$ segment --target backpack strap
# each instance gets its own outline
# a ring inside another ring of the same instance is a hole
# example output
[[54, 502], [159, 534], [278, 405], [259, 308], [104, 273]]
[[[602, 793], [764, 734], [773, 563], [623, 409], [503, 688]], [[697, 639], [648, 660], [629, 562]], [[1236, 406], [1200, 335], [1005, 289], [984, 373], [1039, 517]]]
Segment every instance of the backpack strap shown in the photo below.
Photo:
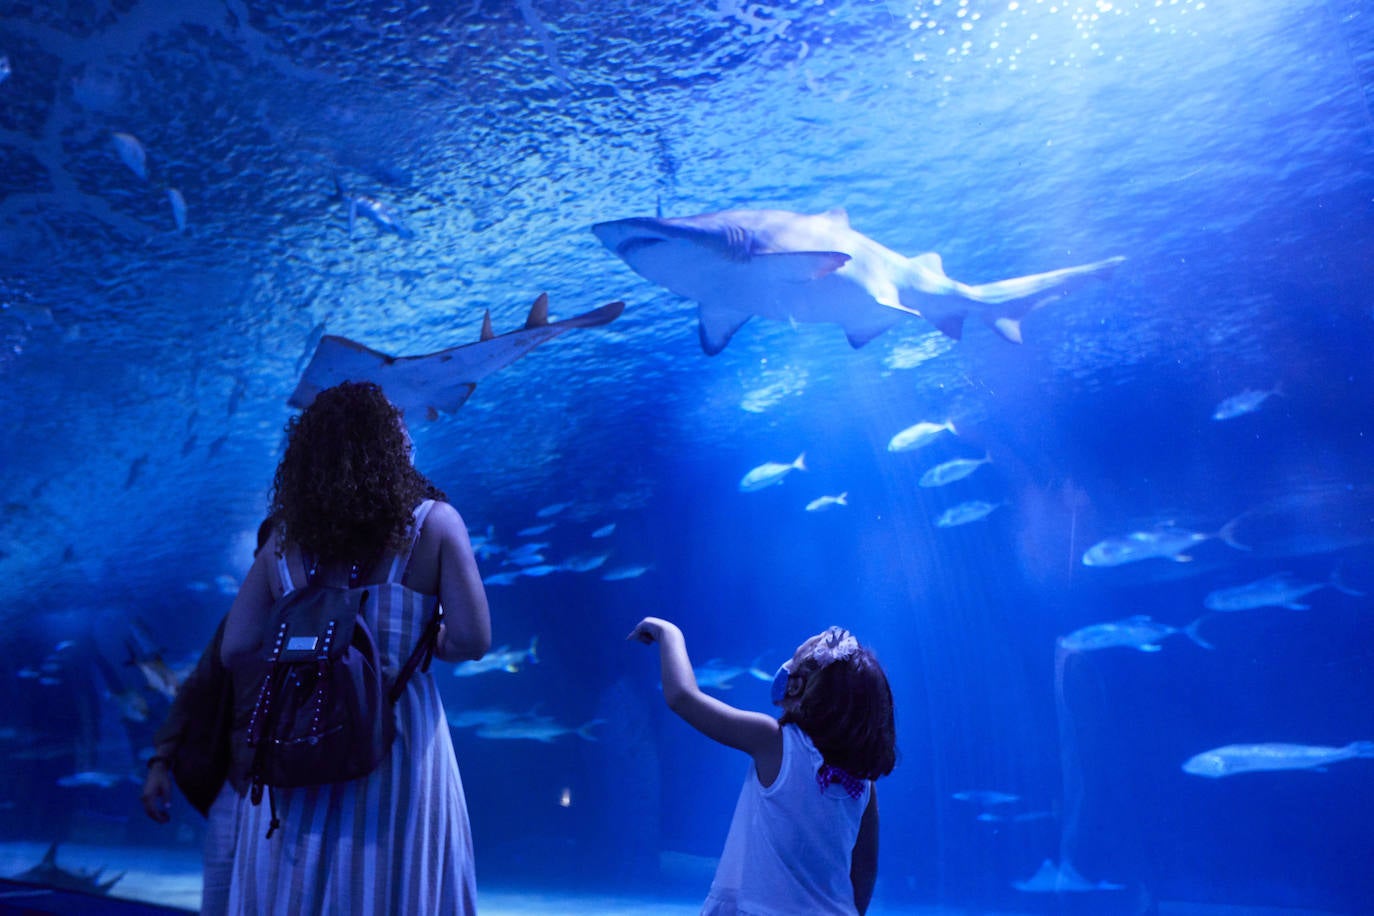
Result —
[[426, 499], [415, 508], [413, 515], [413, 535], [410, 545], [402, 552], [398, 552], [394, 558], [386, 580], [392, 583], [399, 583], [407, 570], [416, 545], [419, 539], [426, 519], [435, 502], [433, 499]]

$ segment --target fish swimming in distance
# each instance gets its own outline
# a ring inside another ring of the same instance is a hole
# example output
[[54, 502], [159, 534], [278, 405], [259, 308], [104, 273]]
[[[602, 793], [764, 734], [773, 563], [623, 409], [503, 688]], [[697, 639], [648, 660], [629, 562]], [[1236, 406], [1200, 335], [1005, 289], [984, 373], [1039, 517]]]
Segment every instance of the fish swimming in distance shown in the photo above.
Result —
[[947, 528], [966, 524], [983, 519], [997, 509], [1006, 504], [1005, 502], [994, 503], [978, 500], [971, 500], [959, 504], [944, 511], [935, 522], [935, 526]]
[[120, 159], [133, 173], [143, 180], [147, 180], [146, 163], [146, 152], [140, 141], [131, 134], [123, 132], [113, 132], [111, 136], [114, 147]]
[[652, 570], [652, 565], [631, 564], [617, 567], [607, 571], [601, 578], [606, 581], [620, 581], [639, 577]]
[[767, 462], [752, 469], [741, 479], [738, 488], [741, 492], [752, 492], [781, 483], [788, 474], [794, 470], [807, 470], [804, 461], [805, 454], [803, 451], [792, 463]]
[[1202, 648], [1210, 650], [1215, 648], [1199, 636], [1198, 629], [1201, 619], [1181, 628], [1154, 621], [1147, 615], [1136, 615], [1120, 621], [1090, 625], [1059, 638], [1058, 645], [1069, 652], [1092, 651], [1115, 647], [1132, 648], [1145, 652], [1157, 652], [1161, 650], [1160, 642], [1167, 637], [1178, 634], [1185, 635]]
[[1223, 746], [1194, 755], [1181, 766], [1189, 774], [1213, 778], [1219, 778], [1245, 772], [1320, 769], [1332, 763], [1359, 758], [1374, 758], [1374, 741], [1355, 741], [1343, 747], [1274, 743], [1240, 744]]
[[158, 652], [140, 652], [133, 640], [125, 640], [130, 655], [125, 664], [137, 667], [149, 687], [170, 701], [175, 700], [182, 678], [173, 672]]
[[760, 670], [757, 659], [748, 667], [729, 665], [717, 657], [692, 670], [699, 687], [721, 690], [731, 689], [733, 681], [741, 675], [748, 674], [758, 680], [768, 682], [773, 681], [773, 674]]
[[1213, 420], [1222, 421], [1257, 411], [1270, 396], [1283, 394], [1282, 385], [1277, 383], [1273, 388], [1265, 390], [1258, 390], [1248, 389], [1236, 395], [1227, 398], [1218, 404], [1212, 415]]
[[576, 727], [557, 725], [551, 717], [537, 716], [528, 719], [488, 725], [479, 727], [475, 734], [481, 738], [511, 740], [532, 740], [544, 743], [551, 743], [560, 736], [572, 734], [589, 741], [598, 741], [592, 730], [595, 726], [606, 723], [605, 719], [594, 719]]
[[1022, 799], [1019, 795], [993, 790], [963, 790], [952, 794], [950, 798], [985, 808], [995, 806], [1014, 804]]
[[187, 226], [187, 211], [185, 199], [181, 192], [175, 188], [167, 188], [167, 195], [178, 234], [184, 232]]
[[806, 505], [805, 511], [812, 512], [818, 512], [837, 507], [846, 507], [849, 505], [847, 501], [847, 491], [834, 496], [824, 495], [813, 500]]
[[1327, 581], [1315, 582], [1303, 581], [1289, 572], [1280, 572], [1247, 584], [1211, 591], [1204, 600], [1204, 605], [1211, 610], [1225, 612], [1246, 610], [1264, 607], [1279, 607], [1295, 610], [1307, 610], [1311, 606], [1298, 601], [1305, 596], [1320, 589], [1329, 587], [1351, 596], [1362, 597], [1365, 593], [1345, 585], [1336, 572]]
[[100, 771], [83, 771], [60, 777], [56, 782], [58, 786], [67, 788], [84, 787], [110, 788], [123, 782], [134, 782], [135, 780], [130, 776]]
[[743, 324], [754, 315], [784, 321], [840, 324], [851, 346], [860, 347], [907, 317], [923, 317], [949, 337], [960, 338], [966, 316], [974, 312], [1007, 341], [1021, 342], [1020, 320], [1031, 310], [1077, 286], [1081, 279], [1107, 276], [1125, 258], [1115, 257], [1083, 265], [978, 285], [966, 285], [945, 275], [940, 256], [933, 252], [906, 258], [852, 229], [844, 209], [810, 215], [778, 210], [740, 209], [673, 219], [639, 217], [597, 223], [590, 228], [602, 243], [641, 276], [699, 304], [699, 342], [709, 356], [720, 352]]
[[334, 335], [323, 336], [287, 404], [298, 409], [308, 406], [321, 391], [345, 381], [370, 381], [378, 384], [391, 402], [410, 415], [421, 413], [433, 421], [442, 412], [453, 413], [462, 406], [480, 381], [529, 353], [533, 348], [572, 329], [604, 326], [619, 317], [624, 309], [624, 302], [613, 302], [571, 318], [549, 322], [547, 294], [541, 294], [533, 304], [524, 327], [498, 336], [493, 333], [489, 311], [485, 315], [478, 341], [426, 355], [395, 357], [371, 349], [359, 343]]
[[612, 522], [605, 525], [597, 529], [591, 533], [591, 538], [604, 538], [610, 536], [614, 531], [616, 527], [616, 523]]
[[942, 486], [965, 478], [972, 474], [982, 465], [991, 463], [990, 455], [980, 459], [968, 459], [960, 458], [947, 461], [928, 470], [924, 473], [918, 482], [920, 486], [928, 488]]
[[534, 635], [527, 649], [511, 649], [507, 644], [489, 652], [480, 659], [463, 661], [453, 666], [453, 674], [460, 677], [471, 676], [498, 670], [514, 673], [518, 672], [524, 663], [538, 664], [539, 660], [537, 650], [538, 636]]
[[1083, 554], [1082, 561], [1085, 566], [1099, 567], [1116, 566], [1158, 557], [1171, 559], [1177, 562], [1190, 562], [1193, 558], [1185, 552], [1198, 544], [1217, 537], [1238, 549], [1246, 549], [1234, 541], [1232, 534], [1233, 522], [1214, 533], [1198, 532], [1176, 527], [1171, 523], [1163, 523], [1150, 530], [1134, 532], [1121, 537], [1108, 538], [1093, 545]]
[[956, 431], [952, 421], [937, 424], [929, 421], [924, 421], [906, 428], [894, 435], [889, 442], [887, 448], [888, 452], [899, 452], [910, 451], [921, 448], [931, 443], [941, 434], [946, 431], [954, 434]]
[[336, 175], [335, 184], [337, 195], [345, 201], [348, 206], [347, 224], [349, 237], [353, 237], [358, 215], [362, 215], [372, 220], [376, 225], [405, 239], [413, 239], [415, 234], [389, 205], [375, 198], [349, 191]]

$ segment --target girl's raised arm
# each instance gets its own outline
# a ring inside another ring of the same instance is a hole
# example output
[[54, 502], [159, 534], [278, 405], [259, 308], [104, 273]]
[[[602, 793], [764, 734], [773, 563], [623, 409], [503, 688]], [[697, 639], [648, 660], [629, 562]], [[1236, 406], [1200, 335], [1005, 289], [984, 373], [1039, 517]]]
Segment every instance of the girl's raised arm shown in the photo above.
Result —
[[754, 759], [760, 782], [766, 786], [771, 785], [781, 767], [782, 737], [778, 721], [764, 714], [738, 709], [703, 693], [696, 682], [681, 630], [675, 625], [659, 618], [645, 617], [626, 638], [649, 644], [659, 643], [663, 693], [668, 706], [691, 726], [715, 741], [746, 752]]

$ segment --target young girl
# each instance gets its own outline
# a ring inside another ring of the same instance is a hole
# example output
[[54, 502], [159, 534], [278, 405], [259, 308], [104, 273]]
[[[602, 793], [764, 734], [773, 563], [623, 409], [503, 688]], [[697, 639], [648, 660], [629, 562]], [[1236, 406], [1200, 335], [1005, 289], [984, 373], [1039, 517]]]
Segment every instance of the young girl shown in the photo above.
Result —
[[866, 913], [876, 879], [878, 812], [874, 780], [893, 771], [896, 751], [892, 697], [886, 677], [875, 657], [846, 630], [834, 626], [804, 642], [774, 676], [772, 701], [784, 711], [779, 719], [733, 707], [703, 693], [697, 685], [680, 628], [667, 621], [649, 616], [638, 624], [628, 638], [659, 645], [664, 698], [672, 710], [708, 737], [751, 754], [754, 772], [747, 775], [702, 916], [779, 916]]

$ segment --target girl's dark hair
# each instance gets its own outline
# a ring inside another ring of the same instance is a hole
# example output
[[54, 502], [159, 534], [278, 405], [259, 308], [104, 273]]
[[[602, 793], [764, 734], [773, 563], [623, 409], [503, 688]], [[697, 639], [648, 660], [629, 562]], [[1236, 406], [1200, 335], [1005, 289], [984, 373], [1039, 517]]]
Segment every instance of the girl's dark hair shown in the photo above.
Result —
[[796, 724], [808, 735], [828, 764], [839, 767], [857, 778], [874, 779], [890, 774], [896, 762], [895, 724], [892, 694], [884, 671], [869, 647], [862, 647], [846, 658], [836, 660], [818, 669], [799, 671], [807, 680], [797, 709], [783, 713], [781, 724]]
[[373, 382], [346, 382], [320, 392], [310, 405], [286, 424], [288, 445], [275, 473], [269, 513], [283, 531], [283, 536], [323, 562], [374, 563], [385, 549], [402, 551], [408, 542], [414, 506], [426, 498], [443, 500], [447, 497], [411, 464], [411, 447], [400, 412]]

